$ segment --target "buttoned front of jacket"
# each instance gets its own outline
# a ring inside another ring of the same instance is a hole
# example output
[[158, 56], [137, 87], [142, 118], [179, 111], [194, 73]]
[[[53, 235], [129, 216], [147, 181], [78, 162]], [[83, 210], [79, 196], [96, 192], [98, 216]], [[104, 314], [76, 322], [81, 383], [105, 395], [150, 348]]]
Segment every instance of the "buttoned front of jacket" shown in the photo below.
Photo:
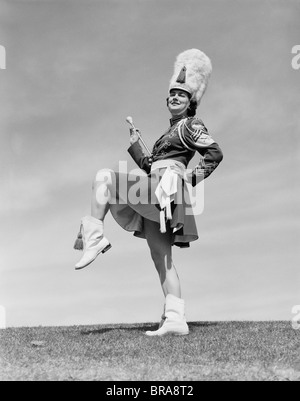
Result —
[[[132, 157], [138, 165], [138, 166], [149, 174], [151, 170], [151, 164], [156, 161], [172, 159], [181, 162], [187, 167], [197, 151], [201, 156], [200, 162], [192, 174], [192, 185], [194, 186], [200, 181], [209, 176], [217, 167], [223, 159], [223, 154], [219, 146], [211, 137], [202, 120], [195, 118], [180, 118], [171, 120], [171, 124], [165, 134], [161, 136], [154, 146], [151, 157], [146, 156], [139, 142], [134, 143], [128, 150]], [[181, 129], [181, 139], [179, 129]], [[184, 142], [182, 139], [184, 135]]]

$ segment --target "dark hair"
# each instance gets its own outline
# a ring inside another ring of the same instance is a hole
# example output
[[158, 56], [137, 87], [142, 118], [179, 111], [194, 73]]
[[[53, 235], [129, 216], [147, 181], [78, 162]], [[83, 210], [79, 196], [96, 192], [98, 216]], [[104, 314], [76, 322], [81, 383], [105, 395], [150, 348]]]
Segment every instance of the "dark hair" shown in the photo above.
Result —
[[190, 106], [187, 111], [188, 118], [189, 117], [194, 117], [196, 115], [197, 109], [197, 102], [194, 100], [192, 100], [190, 104]]
[[[198, 105], [197, 107], [197, 102], [195, 100], [191, 100], [190, 105], [187, 111], [187, 116], [190, 117], [194, 117], [196, 115], [197, 109]], [[167, 107], [169, 104], [169, 97], [165, 100], [167, 100]]]

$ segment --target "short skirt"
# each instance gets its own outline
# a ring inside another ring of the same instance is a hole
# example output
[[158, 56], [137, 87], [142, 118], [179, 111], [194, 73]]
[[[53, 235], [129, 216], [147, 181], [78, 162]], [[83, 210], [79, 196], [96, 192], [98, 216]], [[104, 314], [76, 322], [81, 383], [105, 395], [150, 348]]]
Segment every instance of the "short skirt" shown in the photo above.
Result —
[[[129, 232], [134, 232], [134, 236], [139, 238], [146, 239], [144, 225], [145, 218], [157, 223], [158, 232], [160, 228], [160, 213], [161, 209], [155, 194], [156, 189], [166, 169], [159, 169], [147, 175], [135, 175], [117, 172], [112, 173], [112, 186], [110, 189], [111, 196], [110, 203], [110, 210], [113, 217], [120, 226], [125, 230]], [[177, 184], [177, 192], [174, 200], [172, 204], [172, 219], [167, 222], [167, 227], [172, 230], [172, 245], [182, 248], [188, 248], [191, 242], [195, 241], [199, 238], [189, 192], [186, 181], [180, 177]]]

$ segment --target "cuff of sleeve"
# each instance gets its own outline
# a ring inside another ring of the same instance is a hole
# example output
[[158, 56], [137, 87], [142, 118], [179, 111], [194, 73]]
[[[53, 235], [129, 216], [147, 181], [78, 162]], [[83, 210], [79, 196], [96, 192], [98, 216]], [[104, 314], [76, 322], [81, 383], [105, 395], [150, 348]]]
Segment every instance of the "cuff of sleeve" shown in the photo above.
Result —
[[141, 147], [140, 146], [138, 141], [134, 143], [128, 148], [128, 152], [132, 155], [136, 153], [136, 151], [140, 150]]
[[205, 177], [204, 173], [202, 174], [197, 174], [194, 172], [193, 171], [192, 178], [192, 187], [195, 187], [196, 186], [205, 179]]

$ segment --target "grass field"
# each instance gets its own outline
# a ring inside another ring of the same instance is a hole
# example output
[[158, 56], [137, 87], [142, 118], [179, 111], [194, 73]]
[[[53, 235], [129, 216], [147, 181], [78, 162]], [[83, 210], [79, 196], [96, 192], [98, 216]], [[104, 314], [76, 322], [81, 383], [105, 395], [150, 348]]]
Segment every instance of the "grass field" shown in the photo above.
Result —
[[151, 324], [90, 326], [46, 328], [13, 328], [0, 331], [0, 381], [27, 380], [45, 381], [63, 380], [68, 381], [81, 380], [94, 381], [125, 380], [152, 381], [235, 380], [300, 381], [300, 332], [292, 329], [290, 322], [229, 322], [213, 323], [195, 322], [190, 324], [191, 334], [186, 337], [146, 338], [144, 331], [158, 327]]

